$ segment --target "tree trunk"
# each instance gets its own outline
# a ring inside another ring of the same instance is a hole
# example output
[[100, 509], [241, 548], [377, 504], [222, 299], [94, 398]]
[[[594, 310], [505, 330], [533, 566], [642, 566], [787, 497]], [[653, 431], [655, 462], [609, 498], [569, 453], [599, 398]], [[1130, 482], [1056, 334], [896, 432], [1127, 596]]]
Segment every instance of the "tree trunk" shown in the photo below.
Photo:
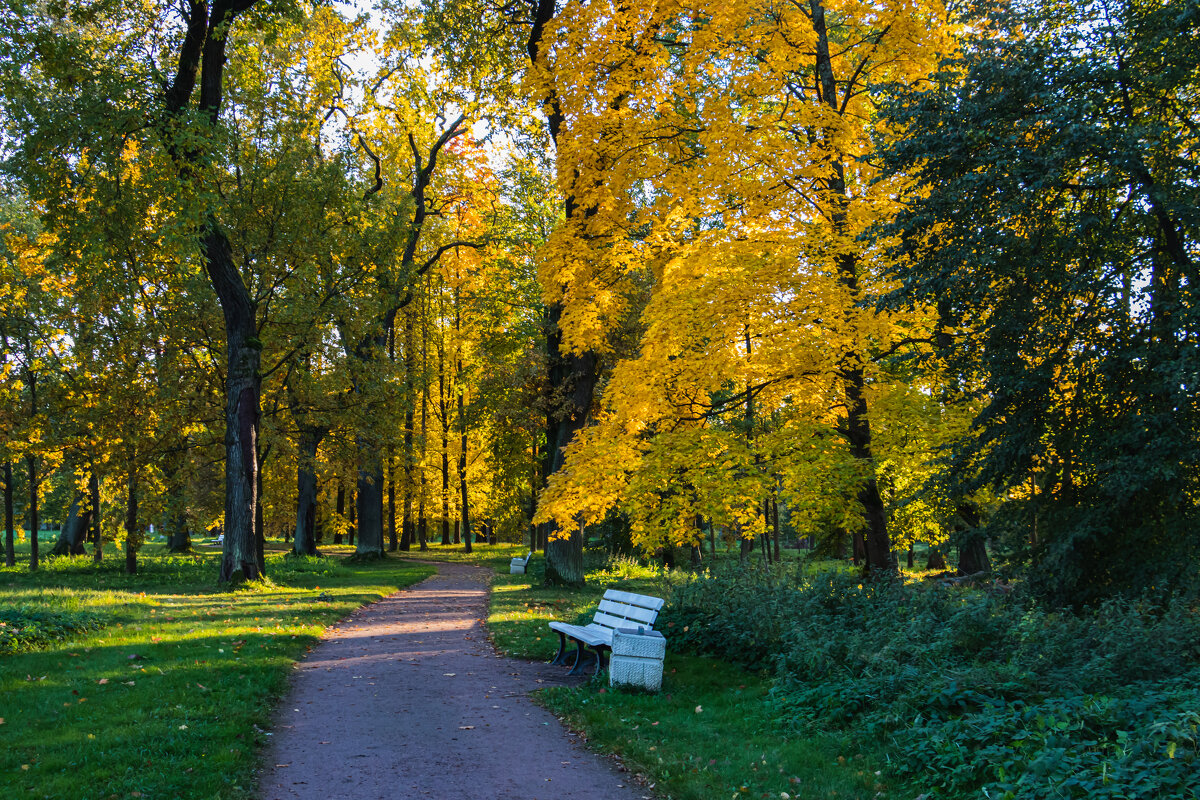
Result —
[[93, 462], [89, 482], [89, 490], [93, 529], [92, 534], [94, 563], [98, 565], [102, 563], [103, 551], [102, 522], [102, 513], [99, 486], [99, 478]]
[[35, 457], [31, 454], [26, 457], [29, 482], [29, 518], [31, 529], [31, 543], [30, 570], [35, 572], [38, 568], [39, 553], [38, 530], [39, 525], [38, 506], [38, 499], [39, 489]]
[[127, 485], [127, 504], [125, 524], [126, 537], [125, 554], [125, 575], [137, 575], [137, 553], [139, 546], [137, 480], [136, 467], [131, 462]]
[[339, 545], [343, 543], [343, 534], [345, 518], [345, 490], [339, 481], [338, 490], [336, 496], [335, 507], [335, 511], [338, 517], [338, 526], [337, 530], [334, 534], [334, 544]]
[[[544, 479], [559, 471], [563, 466], [566, 447], [586, 422], [592, 402], [597, 376], [597, 365], [594, 353], [573, 354], [561, 352], [562, 333], [559, 324], [563, 308], [557, 303], [547, 311], [547, 338], [551, 397], [562, 397], [562, 402], [548, 414], [547, 447], [544, 457]], [[583, 535], [574, 527], [566, 538], [552, 522], [543, 526], [546, 560], [546, 583], [552, 585], [583, 586], [585, 581], [583, 569]]]
[[[419, 471], [419, 495], [418, 530], [419, 550], [424, 551], [428, 550], [427, 531], [426, 501], [427, 493], [427, 478], [425, 469], [422, 465]], [[423, 376], [422, 385], [421, 422], [420, 444], [422, 454], [427, 453], [427, 446], [429, 394], [429, 381]], [[427, 377], [428, 363], [428, 313], [422, 315], [422, 348], [421, 375]]]
[[986, 546], [986, 538], [980, 530], [981, 519], [977, 511], [970, 504], [962, 503], [956, 508], [965, 528], [960, 534], [959, 559], [957, 574], [961, 576], [990, 572], [991, 565]]
[[395, 456], [394, 447], [389, 444], [387, 460], [387, 509], [388, 531], [388, 552], [396, 552], [399, 548], [399, 538], [397, 532], [397, 514], [395, 468]]
[[866, 546], [863, 534], [861, 530], [857, 530], [852, 534], [853, 548], [853, 562], [855, 566], [861, 566], [866, 559]]
[[562, 538], [560, 532], [556, 537], [546, 538], [545, 553], [546, 584], [558, 586], [584, 586], [583, 539], [582, 525], [572, 529], [568, 538]]
[[91, 523], [90, 508], [84, 507], [81, 512], [81, 507], [86, 498], [77, 493], [73, 498], [68, 509], [67, 516], [60, 530], [59, 538], [49, 554], [57, 556], [80, 555], [87, 553], [84, 545]]
[[376, 444], [365, 439], [360, 439], [359, 460], [360, 467], [357, 481], [356, 525], [358, 536], [355, 557], [361, 559], [375, 559], [384, 557], [383, 524], [383, 467]]
[[781, 562], [781, 539], [778, 500], [777, 495], [771, 499], [772, 519], [773, 540], [774, 548], [774, 559], [776, 563]]
[[[30, 571], [36, 571], [39, 566], [39, 540], [38, 536], [39, 520], [38, 510], [39, 488], [36, 459], [32, 452], [26, 456], [29, 486], [29, 512], [31, 531], [31, 540]], [[34, 419], [38, 411], [36, 374], [28, 369], [26, 379], [30, 394], [30, 420]]]
[[254, 305], [233, 262], [228, 239], [215, 228], [215, 222], [210, 222], [210, 230], [204, 237], [207, 265], [224, 313], [227, 343], [226, 416], [226, 488], [223, 549], [219, 579], [221, 583], [261, 579], [265, 574], [265, 564], [259, 560], [255, 528], [258, 498], [258, 444], [261, 379], [259, 372], [261, 344], [257, 338]]
[[414, 432], [415, 416], [415, 377], [416, 359], [412, 314], [405, 313], [405, 330], [404, 360], [405, 368], [405, 396], [403, 453], [404, 506], [400, 549], [406, 551], [410, 550], [414, 536], [413, 497], [415, 486], [413, 477], [415, 452]]
[[316, 513], [317, 481], [315, 471], [316, 455], [321, 441], [328, 432], [324, 428], [301, 425], [299, 432], [299, 455], [297, 469], [297, 516], [292, 553], [298, 556], [317, 556], [316, 541]]
[[13, 475], [11, 462], [6, 461], [4, 465], [4, 481], [5, 485], [4, 494], [5, 530], [5, 566], [10, 567], [16, 566], [14, 534], [14, 520]]
[[467, 554], [472, 552], [472, 538], [470, 524], [468, 493], [468, 485], [466, 473], [467, 463], [467, 433], [464, 412], [464, 402], [460, 388], [459, 399], [458, 397], [460, 424], [460, 451], [458, 464], [460, 491], [460, 515], [464, 550]]
[[[865, 567], [868, 572], [895, 573], [897, 566], [892, 557], [884, 507], [878, 488], [872, 449], [872, 437], [866, 397], [866, 378], [860, 353], [844, 353], [838, 371], [845, 396], [846, 413], [844, 434], [850, 446], [851, 455], [865, 466], [867, 477], [858, 491], [858, 499], [864, 511], [866, 526], [864, 533]], [[815, 51], [816, 64], [815, 74], [821, 89], [821, 99], [834, 114], [842, 115], [832, 64], [823, 0], [810, 0], [810, 16], [816, 36]], [[825, 182], [831, 205], [830, 218], [837, 234], [847, 237], [849, 196], [843, 163], [836, 152], [831, 162], [831, 172]], [[859, 271], [859, 255], [852, 251], [843, 251], [835, 257], [838, 268], [838, 281], [854, 301], [860, 300]], [[852, 309], [847, 311], [847, 317], [857, 312]]]
[[[214, 216], [206, 218], [199, 238], [205, 269], [223, 312], [226, 338], [226, 396], [224, 545], [218, 578], [221, 583], [259, 579], [265, 574], [265, 563], [258, 557], [255, 529], [258, 463], [257, 456], [261, 384], [259, 370], [261, 343], [257, 337], [255, 303], [243, 281], [228, 240]], [[200, 92], [198, 108], [211, 130], [218, 126], [222, 102], [222, 84], [229, 30], [238, 12], [252, 6], [255, 0], [214, 0], [209, 9], [204, 2], [191, 2], [186, 35], [180, 39], [176, 73], [163, 96], [166, 124], [162, 128], [181, 180], [189, 184], [198, 179], [207, 156], [204, 148], [194, 142], [194, 126], [182, 122], [191, 114], [191, 101], [198, 83]], [[175, 139], [176, 131], [185, 132], [189, 139]]]
[[940, 547], [931, 545], [928, 552], [926, 570], [931, 571], [944, 571], [947, 565], [944, 556]]
[[[562, 467], [564, 449], [584, 425], [591, 407], [597, 378], [598, 364], [596, 354], [590, 351], [579, 353], [563, 353], [560, 324], [563, 308], [561, 303], [554, 303], [547, 310], [545, 326], [548, 373], [548, 420], [542, 484]], [[583, 558], [583, 535], [574, 529], [566, 536], [551, 523], [546, 523], [540, 533], [545, 542], [547, 584], [584, 585]], [[526, 49], [531, 66], [545, 69], [548, 47], [543, 47], [543, 37], [557, 10], [557, 0], [537, 0]], [[557, 146], [565, 116], [556, 93], [551, 89], [542, 99], [542, 108], [552, 142]], [[568, 194], [563, 204], [568, 225], [580, 212], [573, 194]]]
[[258, 467], [256, 475], [256, 495], [254, 536], [256, 557], [259, 564], [265, 565], [265, 505], [262, 499], [263, 495], [264, 467], [270, 453], [270, 447], [266, 447], [258, 458]]
[[449, 505], [449, 467], [448, 436], [449, 422], [448, 418], [445, 355], [444, 340], [439, 338], [438, 350], [439, 364], [438, 382], [439, 386], [439, 406], [441, 429], [441, 473], [442, 481], [441, 502], [442, 518], [441, 522], [442, 530], [442, 539], [441, 544], [445, 546], [451, 544], [451, 527]]

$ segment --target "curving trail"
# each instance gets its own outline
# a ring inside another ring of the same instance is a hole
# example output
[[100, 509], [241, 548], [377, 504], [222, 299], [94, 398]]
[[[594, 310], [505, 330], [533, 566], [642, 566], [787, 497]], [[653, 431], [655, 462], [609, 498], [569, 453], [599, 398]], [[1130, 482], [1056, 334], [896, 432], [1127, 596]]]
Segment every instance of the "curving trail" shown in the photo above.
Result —
[[420, 797], [491, 800], [560, 800], [564, 798], [634, 800], [648, 796], [613, 764], [583, 748], [552, 715], [529, 701], [528, 692], [543, 685], [568, 682], [564, 669], [499, 657], [490, 644], [483, 626], [487, 594], [485, 569], [468, 565], [439, 563], [439, 574], [358, 611], [331, 630], [295, 670], [291, 689], [278, 711], [259, 782], [262, 800], [387, 800]]

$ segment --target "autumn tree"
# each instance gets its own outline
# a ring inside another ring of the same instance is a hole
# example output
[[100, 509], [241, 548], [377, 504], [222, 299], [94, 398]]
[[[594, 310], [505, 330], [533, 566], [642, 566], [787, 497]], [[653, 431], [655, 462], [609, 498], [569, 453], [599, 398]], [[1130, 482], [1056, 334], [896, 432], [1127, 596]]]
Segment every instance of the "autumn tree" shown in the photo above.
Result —
[[[613, 331], [631, 330], [639, 342], [629, 356], [616, 358], [598, 423], [568, 449], [571, 471], [552, 483], [541, 512], [547, 519], [595, 521], [634, 491], [645, 509], [664, 504], [678, 514], [649, 516], [641, 527], [651, 539], [673, 530], [680, 542], [696, 538], [695, 514], [715, 517], [751, 535], [767, 525], [764, 501], [780, 482], [799, 506], [819, 496], [837, 505], [828, 511], [865, 534], [868, 568], [887, 573], [895, 568], [878, 480], [871, 401], [886, 377], [878, 366], [900, 340], [926, 337], [923, 318], [876, 314], [867, 302], [881, 287], [879, 253], [860, 238], [871, 223], [891, 213], [898, 185], [881, 180], [872, 158], [879, 127], [876, 84], [917, 80], [949, 45], [939, 4], [868, 5], [813, 2], [788, 6], [721, 7], [690, 3], [658, 3], [635, 8], [606, 4], [564, 7], [548, 57], [564, 122], [558, 146], [560, 163], [574, 165], [565, 183], [584, 215], [569, 218], [550, 246], [544, 279], [550, 299], [563, 305], [564, 344], [576, 352], [616, 352]], [[774, 431], [739, 436], [734, 420], [741, 416], [745, 425], [776, 418]], [[708, 475], [679, 473], [693, 463]]]

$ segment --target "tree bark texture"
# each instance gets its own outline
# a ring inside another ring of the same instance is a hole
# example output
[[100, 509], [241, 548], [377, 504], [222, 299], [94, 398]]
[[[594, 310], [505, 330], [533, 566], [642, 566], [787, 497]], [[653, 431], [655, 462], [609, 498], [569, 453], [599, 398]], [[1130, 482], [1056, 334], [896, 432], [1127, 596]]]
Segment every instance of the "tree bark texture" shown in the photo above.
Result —
[[[207, 217], [199, 238], [207, 274], [222, 309], [225, 325], [227, 366], [226, 391], [226, 485], [223, 550], [218, 579], [221, 583], [262, 578], [266, 566], [259, 556], [255, 535], [258, 476], [257, 456], [261, 378], [259, 371], [261, 345], [257, 337], [256, 308], [233, 258], [230, 243], [214, 216]], [[207, 155], [189, 137], [175, 138], [192, 126], [188, 107], [199, 84], [199, 107], [210, 129], [217, 127], [222, 104], [222, 81], [229, 30], [238, 14], [252, 6], [256, 0], [213, 0], [211, 6], [204, 0], [187, 0], [187, 31], [180, 44], [176, 73], [164, 96], [167, 122], [163, 129], [180, 177], [190, 183], [199, 177]]]
[[99, 478], [93, 462], [89, 482], [89, 502], [92, 518], [92, 527], [93, 557], [95, 565], [102, 563], [103, 549], [101, 504], [99, 486]]
[[315, 460], [319, 445], [327, 431], [319, 426], [302, 425], [299, 432], [300, 451], [297, 468], [297, 515], [293, 547], [293, 553], [298, 556], [317, 556], [316, 539], [316, 512], [317, 480], [315, 472]]
[[31, 532], [31, 544], [30, 571], [38, 570], [39, 562], [39, 551], [38, 528], [40, 523], [38, 509], [38, 501], [39, 489], [36, 462], [34, 455], [28, 455], [26, 459], [29, 484], [29, 517]]
[[137, 552], [139, 547], [137, 477], [136, 468], [130, 463], [130, 471], [127, 482], [127, 501], [125, 525], [126, 536], [125, 555], [125, 574], [134, 576], [137, 572]]
[[414, 439], [415, 409], [415, 377], [416, 361], [414, 327], [411, 313], [406, 313], [404, 320], [405, 337], [404, 352], [405, 376], [405, 396], [403, 446], [403, 468], [404, 494], [402, 527], [400, 549], [406, 551], [410, 550], [414, 536], [413, 502], [414, 486], [413, 474], [415, 466]]
[[5, 550], [5, 565], [13, 568], [16, 564], [14, 534], [14, 513], [13, 480], [12, 463], [6, 461], [3, 468], [4, 476]]
[[49, 555], [61, 556], [82, 555], [86, 553], [85, 543], [91, 524], [91, 509], [85, 505], [86, 498], [76, 493], [69, 506], [66, 518], [61, 527], [59, 537]]
[[[564, 449], [583, 426], [591, 406], [597, 378], [597, 358], [593, 352], [563, 354], [561, 349], [562, 335], [559, 327], [563, 308], [556, 302], [547, 311], [545, 331], [547, 344], [549, 404], [547, 427], [547, 442], [542, 479], [543, 486], [550, 475], [562, 467]], [[566, 538], [551, 522], [542, 526], [538, 535], [545, 538], [546, 582], [552, 585], [582, 586], [584, 582], [583, 563], [583, 534], [573, 529]], [[557, 0], [534, 0], [532, 25], [526, 47], [531, 66], [544, 67], [543, 38], [557, 11]], [[565, 117], [557, 94], [552, 90], [543, 98], [542, 105], [551, 139], [557, 148]], [[578, 211], [574, 198], [569, 194], [565, 201], [565, 214], [568, 224]]]
[[361, 436], [358, 441], [358, 454], [359, 466], [357, 482], [356, 514], [357, 540], [355, 557], [361, 559], [373, 559], [384, 557], [383, 524], [384, 479], [382, 462], [376, 442]]
[[[878, 488], [872, 449], [872, 436], [866, 396], [866, 377], [862, 364], [863, 353], [844, 353], [841, 358], [839, 374], [845, 396], [846, 410], [843, 433], [849, 444], [851, 455], [863, 465], [866, 476], [858, 492], [858, 500], [863, 509], [866, 524], [864, 532], [865, 567], [868, 572], [895, 573], [898, 567], [892, 556], [884, 507]], [[821, 98], [835, 114], [840, 114], [836, 80], [833, 72], [823, 0], [810, 0], [811, 17], [816, 38], [816, 75], [821, 91]], [[835, 157], [832, 161], [830, 174], [824, 181], [830, 203], [830, 218], [837, 232], [846, 236], [849, 198], [843, 161]], [[859, 300], [859, 256], [853, 252], [844, 252], [836, 256], [839, 282], [854, 300]]]

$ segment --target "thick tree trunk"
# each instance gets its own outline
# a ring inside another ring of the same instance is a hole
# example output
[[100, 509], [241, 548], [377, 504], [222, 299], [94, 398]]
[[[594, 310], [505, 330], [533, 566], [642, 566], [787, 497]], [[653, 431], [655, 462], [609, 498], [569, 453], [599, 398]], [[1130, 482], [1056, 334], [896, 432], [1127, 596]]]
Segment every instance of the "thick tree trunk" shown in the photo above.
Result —
[[969, 504], [963, 503], [958, 506], [957, 510], [965, 529], [960, 533], [959, 558], [957, 574], [961, 576], [990, 572], [991, 565], [986, 546], [986, 538], [980, 530], [981, 520], [977, 511]]
[[375, 559], [384, 557], [383, 524], [383, 511], [384, 489], [383, 466], [375, 443], [365, 438], [359, 438], [359, 468], [357, 484], [356, 525], [358, 536], [355, 557], [361, 559]]
[[546, 584], [558, 586], [584, 586], [583, 537], [582, 525], [571, 530], [569, 537], [563, 538], [561, 532], [556, 532], [553, 537], [547, 538], [545, 546], [545, 554]]
[[226, 487], [223, 548], [219, 579], [221, 583], [261, 579], [265, 574], [265, 565], [260, 559], [255, 527], [258, 499], [258, 445], [261, 379], [259, 372], [261, 345], [256, 335], [254, 306], [233, 262], [228, 240], [214, 226], [204, 238], [210, 278], [217, 291], [224, 312], [227, 343], [225, 478]]
[[[559, 327], [562, 311], [561, 305], [555, 304], [548, 309], [546, 328], [549, 365], [549, 382], [551, 397], [562, 399], [548, 416], [547, 435], [548, 444], [544, 457], [544, 479], [562, 468], [566, 447], [584, 425], [591, 406], [597, 378], [597, 363], [594, 353], [562, 353], [562, 333]], [[583, 586], [585, 581], [583, 566], [584, 536], [574, 527], [566, 537], [552, 522], [543, 526], [546, 560], [546, 583], [552, 585]]]
[[68, 510], [66, 519], [61, 527], [59, 537], [50, 554], [57, 556], [82, 555], [86, 553], [85, 544], [91, 523], [90, 509], [83, 505], [87, 498], [77, 494], [73, 497]]
[[[243, 281], [227, 239], [214, 216], [207, 217], [199, 238], [206, 271], [224, 315], [227, 362], [226, 368], [225, 501], [223, 550], [218, 578], [221, 583], [262, 578], [266, 566], [259, 557], [255, 534], [258, 476], [258, 438], [261, 379], [259, 372], [261, 344], [257, 337], [255, 304]], [[254, 5], [255, 0], [213, 0], [211, 6], [198, 0], [190, 1], [186, 35], [180, 39], [176, 73], [163, 97], [167, 122], [162, 128], [180, 178], [189, 183], [200, 179], [206, 151], [192, 139], [172, 139], [176, 131], [193, 132], [193, 127], [181, 121], [190, 114], [193, 94], [199, 85], [199, 109], [211, 129], [217, 128], [222, 104], [222, 81], [229, 32], [237, 13]]]
[[[866, 397], [866, 376], [862, 366], [862, 353], [844, 353], [838, 370], [845, 396], [846, 412], [843, 433], [849, 443], [851, 455], [865, 466], [866, 477], [858, 492], [858, 499], [864, 511], [866, 526], [864, 533], [867, 571], [893, 575], [898, 568], [892, 556], [884, 507], [878, 488], [872, 449], [872, 437]], [[842, 115], [831, 58], [823, 0], [810, 0], [810, 15], [815, 35], [816, 77], [821, 89], [821, 99], [835, 115]], [[848, 208], [849, 200], [843, 162], [836, 153], [831, 162], [831, 172], [825, 183], [830, 204], [829, 215], [836, 232], [848, 238]], [[854, 303], [860, 300], [859, 271], [859, 256], [853, 251], [836, 255], [839, 282]], [[863, 312], [853, 309], [847, 311], [847, 316]], [[848, 326], [853, 327], [853, 321], [847, 319]]]
[[315, 471], [316, 455], [321, 441], [326, 434], [326, 429], [314, 426], [301, 426], [299, 433], [299, 455], [297, 469], [297, 514], [292, 553], [298, 556], [317, 556], [316, 541], [316, 513], [317, 481]]
[[[545, 327], [548, 368], [548, 415], [546, 451], [543, 462], [542, 486], [547, 478], [562, 467], [564, 449], [584, 425], [592, 403], [598, 368], [596, 355], [590, 351], [582, 353], [563, 353], [560, 324], [563, 308], [558, 302], [547, 308]], [[553, 585], [583, 586], [583, 533], [573, 529], [567, 537], [551, 523], [542, 526], [539, 535], [545, 538], [546, 582]], [[557, 0], [537, 0], [526, 48], [531, 66], [545, 69], [548, 47], [543, 47], [543, 38], [557, 11]], [[565, 116], [556, 92], [550, 91], [541, 100], [551, 139], [557, 148]], [[568, 194], [563, 207], [568, 224], [580, 211], [573, 195]]]
[[14, 534], [14, 496], [13, 486], [14, 482], [11, 462], [6, 461], [4, 465], [4, 502], [5, 524], [5, 566], [12, 567], [16, 566]]

